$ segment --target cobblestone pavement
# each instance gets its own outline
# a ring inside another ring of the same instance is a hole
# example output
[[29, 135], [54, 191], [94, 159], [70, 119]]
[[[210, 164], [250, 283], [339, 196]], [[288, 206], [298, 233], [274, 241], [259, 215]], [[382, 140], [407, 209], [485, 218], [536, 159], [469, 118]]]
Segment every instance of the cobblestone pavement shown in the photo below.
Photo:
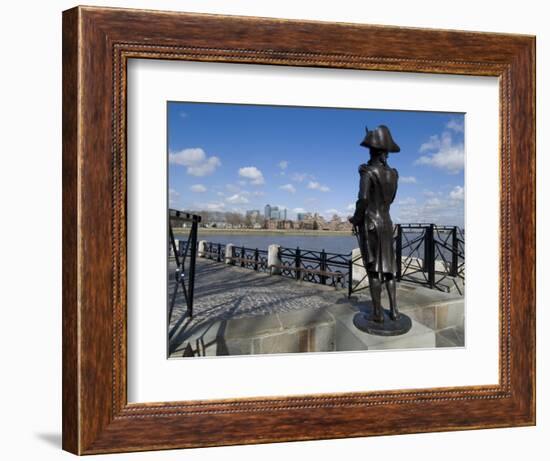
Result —
[[[236, 266], [232, 266], [199, 257], [196, 263], [195, 291], [193, 311], [193, 317], [189, 319], [181, 288], [178, 292], [169, 327], [170, 354], [173, 358], [189, 355], [225, 355], [229, 353], [224, 347], [224, 338], [228, 322], [237, 319], [249, 319], [258, 318], [260, 322], [289, 315], [293, 312], [302, 313], [321, 312], [335, 307], [357, 311], [370, 303], [366, 290], [356, 294], [350, 299], [347, 298], [347, 290], [306, 282], [299, 282], [285, 277], [267, 274]], [[398, 299], [402, 299], [410, 308], [426, 306], [433, 302], [434, 296], [449, 296], [433, 290], [401, 287], [398, 293]], [[450, 347], [464, 344], [464, 335], [463, 330], [457, 332], [453, 330], [446, 331], [444, 335], [437, 333], [437, 346]], [[424, 310], [416, 315], [421, 324], [429, 325], [435, 321]], [[172, 262], [170, 266], [169, 298], [173, 290], [175, 266]]]
[[[257, 316], [262, 316], [308, 308], [318, 308], [344, 302], [348, 291], [306, 282], [299, 282], [280, 276], [272, 276], [236, 266], [230, 266], [206, 259], [197, 258], [193, 318], [189, 319], [186, 313], [186, 307], [181, 289], [178, 292], [170, 324], [170, 350], [176, 349], [194, 333], [210, 324], [225, 320]], [[173, 290], [173, 278], [170, 279], [168, 292], [170, 297]]]

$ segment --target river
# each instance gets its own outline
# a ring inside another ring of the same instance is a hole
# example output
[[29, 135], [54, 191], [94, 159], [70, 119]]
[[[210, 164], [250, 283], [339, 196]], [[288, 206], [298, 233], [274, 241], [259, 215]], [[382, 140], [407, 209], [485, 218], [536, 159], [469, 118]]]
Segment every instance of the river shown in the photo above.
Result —
[[282, 247], [293, 248], [299, 247], [304, 250], [323, 251], [334, 253], [347, 254], [358, 246], [356, 238], [352, 235], [318, 235], [287, 235], [274, 233], [265, 235], [251, 234], [224, 233], [218, 232], [214, 234], [210, 233], [201, 234], [199, 229], [198, 240], [205, 240], [209, 242], [225, 244], [231, 243], [238, 246], [244, 246], [248, 248], [255, 248], [267, 250], [269, 244], [280, 244]]

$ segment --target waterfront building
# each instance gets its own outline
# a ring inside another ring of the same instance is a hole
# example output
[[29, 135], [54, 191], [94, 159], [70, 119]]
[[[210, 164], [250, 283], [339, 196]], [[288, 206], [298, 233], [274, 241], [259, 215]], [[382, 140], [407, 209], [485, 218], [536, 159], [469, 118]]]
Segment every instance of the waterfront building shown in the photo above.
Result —
[[272, 219], [271, 218], [271, 206], [268, 204], [267, 204], [264, 209], [264, 216], [266, 220]]
[[266, 219], [265, 221], [264, 228], [266, 229], [273, 230], [278, 228], [278, 221], [276, 220], [270, 219]]
[[279, 208], [279, 206], [273, 206], [269, 204], [267, 204], [264, 209], [264, 218], [267, 220], [271, 219], [274, 220], [287, 220], [287, 209], [285, 208]]
[[289, 220], [280, 220], [282, 221], [278, 221], [277, 228], [287, 230], [294, 229], [294, 225], [293, 221]]
[[278, 220], [281, 219], [280, 216], [280, 211], [278, 207], [277, 206], [273, 206], [275, 207], [272, 207], [271, 212], [270, 219], [274, 220]]

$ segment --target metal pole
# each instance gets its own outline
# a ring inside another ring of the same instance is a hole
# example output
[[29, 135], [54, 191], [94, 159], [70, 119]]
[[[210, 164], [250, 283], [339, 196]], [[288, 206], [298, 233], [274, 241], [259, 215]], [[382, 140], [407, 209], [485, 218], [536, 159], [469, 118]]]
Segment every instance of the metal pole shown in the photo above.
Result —
[[300, 253], [301, 255], [300, 248], [298, 247], [296, 248], [295, 257], [295, 267], [296, 275], [295, 273], [296, 280], [300, 280], [301, 270], [300, 272], [301, 260]]
[[426, 228], [425, 251], [425, 269], [428, 274], [428, 281], [430, 288], [434, 288], [435, 284], [435, 262], [434, 258], [435, 254], [434, 241], [434, 224], [430, 224], [428, 228]]
[[190, 264], [189, 271], [188, 294], [188, 313], [190, 318], [192, 317], [193, 313], [194, 282], [195, 280], [195, 268], [197, 248], [197, 235], [198, 221], [195, 219], [193, 219], [191, 231], [191, 241]]
[[402, 275], [402, 229], [401, 224], [397, 224], [397, 228], [396, 251], [396, 258], [397, 268], [396, 277], [397, 281], [401, 281]]
[[[320, 255], [320, 268], [321, 272], [326, 272], [327, 270], [327, 256], [325, 250], [323, 249]], [[327, 277], [325, 275], [321, 274], [320, 279], [321, 284], [325, 285]]]
[[458, 247], [457, 230], [457, 226], [454, 226], [452, 232], [452, 257], [450, 275], [455, 278], [458, 274]]
[[348, 299], [350, 298], [352, 293], [353, 287], [353, 255], [349, 258], [348, 265]]

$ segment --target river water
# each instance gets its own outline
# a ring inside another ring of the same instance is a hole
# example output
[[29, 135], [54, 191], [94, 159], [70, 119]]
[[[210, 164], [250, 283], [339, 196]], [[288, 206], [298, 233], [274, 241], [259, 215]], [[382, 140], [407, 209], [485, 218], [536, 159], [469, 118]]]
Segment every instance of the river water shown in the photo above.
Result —
[[198, 240], [205, 240], [209, 242], [225, 244], [231, 243], [238, 246], [243, 246], [254, 249], [267, 250], [270, 244], [277, 244], [283, 247], [292, 248], [300, 247], [300, 249], [307, 250], [320, 251], [324, 250], [330, 253], [349, 254], [353, 249], [358, 247], [356, 238], [352, 235], [329, 235], [325, 236], [319, 235], [285, 235], [276, 233], [263, 235], [253, 234], [208, 233], [202, 235], [199, 229]]

